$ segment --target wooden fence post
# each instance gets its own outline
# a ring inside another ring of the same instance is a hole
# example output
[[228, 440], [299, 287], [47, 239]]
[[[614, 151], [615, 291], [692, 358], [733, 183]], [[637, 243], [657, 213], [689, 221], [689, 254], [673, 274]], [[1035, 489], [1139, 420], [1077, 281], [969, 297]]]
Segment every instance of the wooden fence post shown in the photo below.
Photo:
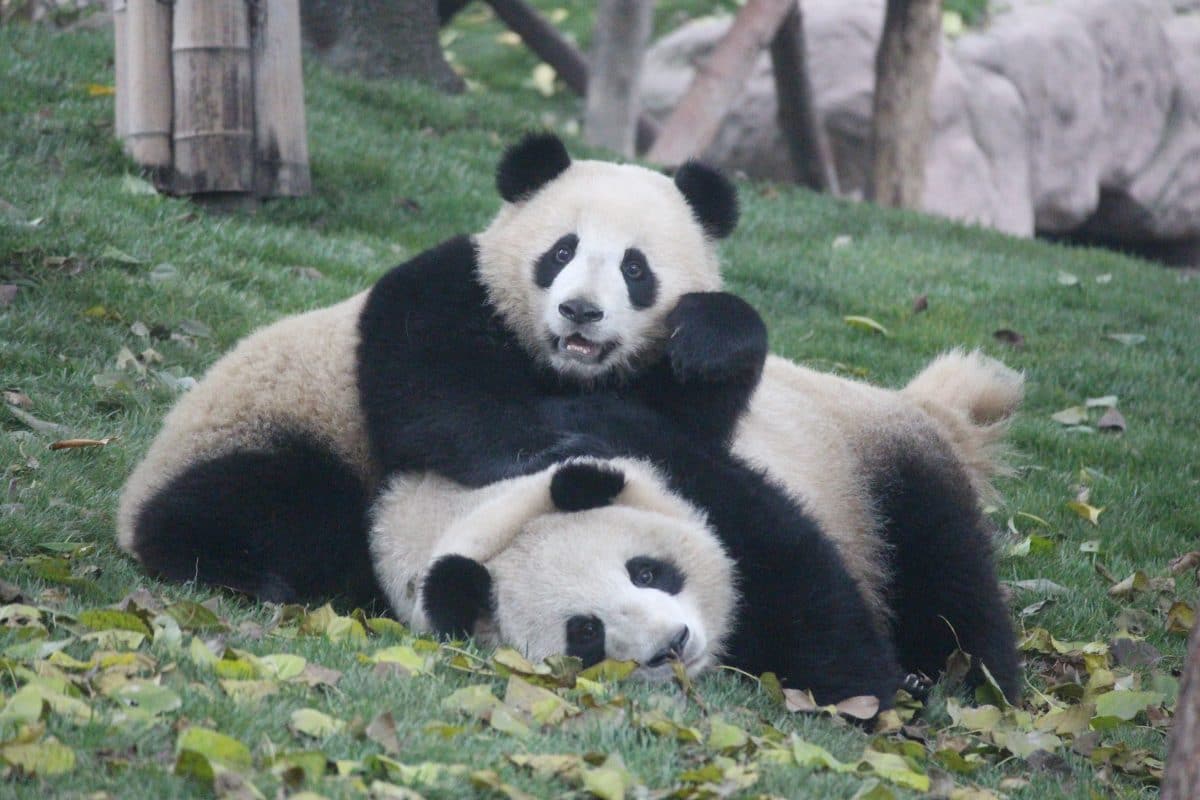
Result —
[[250, 193], [254, 188], [254, 142], [253, 91], [248, 12], [245, 0], [176, 0], [172, 49], [172, 71], [174, 87], [174, 169], [173, 192], [183, 194], [223, 192]]
[[303, 87], [299, 0], [111, 0], [116, 48], [116, 132], [137, 164], [152, 169], [157, 186], [165, 192], [189, 195], [299, 196], [311, 191]]
[[165, 172], [171, 165], [172, 97], [170, 47], [172, 19], [170, 5], [154, 0], [112, 0], [116, 46], [116, 131], [126, 151], [139, 165]]
[[311, 191], [302, 72], [300, 59], [301, 39], [299, 0], [273, 0], [258, 3], [252, 26], [252, 53], [254, 88], [255, 150], [255, 191], [260, 196], [303, 196]]

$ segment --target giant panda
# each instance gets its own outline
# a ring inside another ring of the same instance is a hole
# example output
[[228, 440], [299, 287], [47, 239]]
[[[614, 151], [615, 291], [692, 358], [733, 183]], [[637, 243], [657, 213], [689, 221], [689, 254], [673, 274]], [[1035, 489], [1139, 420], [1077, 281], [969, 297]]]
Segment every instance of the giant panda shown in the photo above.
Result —
[[[220, 584], [271, 600], [295, 600], [340, 593], [359, 604], [378, 598], [363, 512], [381, 477], [429, 472], [474, 488], [541, 470], [575, 456], [652, 460], [677, 496], [700, 509], [738, 569], [738, 622], [726, 643], [749, 672], [775, 671], [787, 685], [806, 686], [822, 700], [868, 694], [891, 699], [900, 676], [891, 645], [832, 543], [789, 494], [729, 452], [728, 441], [760, 375], [767, 350], [765, 326], [751, 307], [720, 289], [715, 242], [732, 231], [738, 211], [733, 187], [714, 171], [689, 163], [671, 179], [641, 167], [572, 160], [557, 137], [534, 134], [508, 150], [500, 163], [496, 182], [505, 204], [485, 232], [450, 240], [384, 275], [369, 291], [333, 307], [282, 321], [244, 340], [180, 401], [123, 491], [118, 518], [119, 542], [150, 570], [168, 578]], [[448, 561], [435, 575], [464, 598], [481, 597], [482, 574], [463, 561]]]
[[[815, 607], [779, 605], [771, 618], [734, 612], [732, 621], [712, 607], [684, 618], [676, 605], [672, 623], [648, 622], [646, 607], [684, 589], [712, 598], [733, 591], [736, 608], [769, 570], [763, 561], [736, 558], [724, 572], [706, 566], [712, 558], [670, 547], [651, 556], [676, 577], [657, 586], [628, 567], [638, 551], [660, 542], [664, 515], [692, 542], [723, 542], [706, 518], [655, 471], [638, 462], [577, 460], [475, 489], [424, 472], [396, 476], [379, 495], [370, 536], [375, 567], [393, 611], [420, 630], [476, 635], [486, 642], [514, 644], [535, 660], [556, 652], [576, 655], [588, 665], [605, 658], [640, 660], [648, 677], [663, 677], [660, 655], [679, 626], [706, 632], [677, 654], [691, 673], [719, 660], [749, 673], [796, 665], [784, 658], [762, 662], [756, 637], [779, 632], [778, 620], [823, 612]], [[979, 683], [984, 663], [1010, 701], [1019, 698], [1019, 673], [1012, 629], [992, 563], [990, 534], [980, 506], [994, 495], [990, 479], [1005, 468], [1001, 435], [1022, 397], [1022, 376], [978, 352], [951, 351], [934, 360], [900, 392], [805, 368], [772, 355], [734, 438], [733, 451], [780, 483], [821, 525], [871, 609], [872, 622], [893, 646], [906, 676], [936, 676], [958, 646], [975, 658], [969, 684]], [[843, 699], [824, 685], [820, 671], [841, 669], [841, 660], [812, 641], [813, 656], [788, 683], [814, 691], [821, 702]], [[578, 510], [600, 508], [611, 502], [645, 511], [601, 522], [601, 510], [567, 521]], [[800, 571], [790, 577], [822, 591], [831, 588], [831, 577]], [[913, 692], [926, 687], [920, 681], [905, 683]]]
[[[396, 268], [371, 289], [334, 306], [285, 319], [238, 342], [168, 414], [154, 442], [123, 488], [118, 508], [118, 541], [151, 571], [176, 580], [198, 579], [277, 601], [336, 594], [363, 604], [378, 596], [366, 547], [365, 512], [379, 477], [396, 467], [389, 448], [370, 447], [369, 429], [380, 427], [373, 363], [393, 356], [380, 351], [390, 334], [417, 339], [431, 326], [422, 302], [453, 319], [440, 344], [456, 353], [450, 373], [399, 364], [382, 378], [397, 380], [416, 397], [403, 410], [429, 429], [411, 443], [421, 455], [405, 466], [438, 469], [451, 460], [490, 481], [515, 470], [495, 457], [475, 459], [474, 448], [521, 456], [560, 443], [558, 432], [536, 441], [501, 411], [512, 394], [492, 393], [499, 381], [533, 394], [543, 390], [520, 378], [535, 363], [554, 388], [584, 393], [607, 379], [675, 405], [690, 391], [701, 406], [718, 410], [695, 418], [715, 421], [722, 402], [734, 409], [720, 425], [724, 436], [735, 421], [736, 407], [754, 386], [765, 350], [765, 329], [753, 308], [719, 291], [721, 283], [715, 241], [731, 232], [737, 217], [736, 192], [719, 174], [697, 163], [683, 167], [673, 179], [644, 168], [593, 161], [571, 161], [561, 141], [549, 134], [531, 134], [505, 152], [495, 180], [504, 204], [485, 232], [457, 237]], [[685, 328], [676, 348], [702, 376], [683, 388], [669, 368], [650, 371], [642, 382], [630, 378], [661, 349], [669, 331]], [[562, 334], [551, 346], [541, 337], [536, 316]], [[510, 377], [490, 356], [503, 350], [517, 365]], [[712, 325], [729, 331], [712, 346], [704, 338]], [[576, 265], [557, 263], [568, 245]], [[396, 300], [390, 293], [401, 286], [412, 294]], [[619, 284], [606, 279], [605, 269], [619, 272]], [[515, 277], [518, 271], [530, 279], [528, 288]]]

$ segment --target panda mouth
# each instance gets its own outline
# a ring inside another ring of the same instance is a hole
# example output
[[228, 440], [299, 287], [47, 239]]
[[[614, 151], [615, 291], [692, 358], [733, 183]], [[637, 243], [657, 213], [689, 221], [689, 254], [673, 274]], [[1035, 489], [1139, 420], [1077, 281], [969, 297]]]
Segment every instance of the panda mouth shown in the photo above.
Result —
[[580, 362], [594, 364], [602, 362], [616, 347], [616, 340], [602, 343], [591, 340], [578, 333], [573, 333], [567, 336], [557, 338], [556, 345], [559, 354]]

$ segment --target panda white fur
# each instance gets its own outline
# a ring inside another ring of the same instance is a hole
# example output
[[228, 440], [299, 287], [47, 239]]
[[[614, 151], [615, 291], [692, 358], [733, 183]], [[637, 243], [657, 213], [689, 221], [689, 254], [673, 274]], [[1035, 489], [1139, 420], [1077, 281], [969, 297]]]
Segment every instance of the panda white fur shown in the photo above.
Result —
[[455, 591], [439, 582], [435, 574], [448, 560], [469, 560], [487, 572], [486, 601], [495, 611], [474, 624], [470, 632], [483, 644], [516, 646], [535, 661], [560, 653], [576, 655], [587, 667], [605, 658], [638, 661], [637, 675], [663, 680], [672, 674], [668, 658], [678, 658], [692, 675], [712, 665], [721, 655], [735, 603], [733, 566], [702, 513], [673, 494], [650, 465], [627, 459], [575, 459], [530, 475], [505, 480], [480, 488], [468, 488], [430, 473], [399, 476], [390, 481], [372, 511], [371, 553], [382, 588], [395, 615], [419, 631], [440, 631], [454, 626], [454, 620], [430, 619], [463, 602], [463, 598], [428, 598], [426, 593]]
[[[1022, 376], [983, 354], [953, 351], [936, 359], [902, 390], [895, 391], [811, 370], [772, 355], [737, 433], [733, 450], [783, 484], [833, 541], [873, 613], [874, 622], [894, 643], [903, 669], [935, 677], [958, 644], [984, 662], [1010, 698], [1018, 697], [1018, 672], [1011, 627], [990, 560], [991, 542], [979, 506], [994, 495], [990, 479], [1004, 468], [1001, 437], [1023, 394]], [[698, 650], [680, 654], [691, 673], [718, 659], [743, 667], [743, 654], [722, 641], [732, 627], [725, 613], [738, 569], [713, 567], [712, 552], [685, 551], [679, 539], [662, 548], [662, 517], [675, 519], [674, 534], [711, 549], [719, 539], [701, 515], [646, 465], [624, 460], [579, 463], [560, 476], [580, 483], [582, 467], [616, 470], [627, 476], [622, 492], [592, 488], [578, 508], [603, 506], [607, 499], [640, 509], [565, 511], [552, 502], [548, 486], [559, 467], [474, 490], [432, 475], [400, 476], [380, 494], [371, 535], [372, 556], [392, 609], [419, 629], [452, 630], [523, 648], [532, 659], [563, 651], [592, 664], [604, 657], [642, 661], [646, 677], [665, 677], [660, 657], [671, 632], [683, 625], [706, 634], [692, 641]], [[688, 615], [676, 611], [647, 621], [652, 602], [668, 596], [637, 587], [625, 563], [642, 548], [681, 570], [683, 590], [721, 601]], [[446, 581], [437, 575], [443, 559], [466, 563], [481, 576], [478, 581]], [[591, 620], [592, 646], [581, 645], [572, 626], [582, 619]], [[917, 530], [899, 510], [914, 499], [919, 505]], [[752, 569], [741, 573], [742, 584], [756, 580]], [[698, 658], [700, 641], [707, 645], [706, 658]], [[453, 617], [431, 623], [430, 614]]]

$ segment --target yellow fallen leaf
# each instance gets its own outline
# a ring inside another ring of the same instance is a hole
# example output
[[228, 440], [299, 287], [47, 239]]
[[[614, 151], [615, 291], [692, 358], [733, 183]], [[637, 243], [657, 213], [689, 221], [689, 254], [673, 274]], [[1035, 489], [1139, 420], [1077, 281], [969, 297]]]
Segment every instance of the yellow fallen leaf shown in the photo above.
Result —
[[106, 96], [112, 96], [116, 94], [115, 86], [93, 83], [88, 83], [86, 87], [88, 95], [93, 97]]
[[555, 95], [555, 81], [557, 74], [554, 68], [547, 64], [541, 63], [532, 70], [531, 77], [533, 87], [546, 98]]
[[1098, 525], [1098, 521], [1101, 514], [1105, 509], [1104, 507], [1096, 507], [1084, 502], [1072, 500], [1065, 504], [1080, 517], [1090, 522], [1094, 525]]
[[97, 447], [103, 447], [120, 437], [115, 436], [112, 436], [101, 439], [89, 439], [83, 438], [60, 440], [48, 445], [48, 449], [54, 451], [54, 450]]
[[877, 333], [886, 337], [890, 335], [887, 329], [882, 325], [870, 317], [854, 315], [850, 315], [843, 318], [846, 323], [853, 327], [871, 332]]

